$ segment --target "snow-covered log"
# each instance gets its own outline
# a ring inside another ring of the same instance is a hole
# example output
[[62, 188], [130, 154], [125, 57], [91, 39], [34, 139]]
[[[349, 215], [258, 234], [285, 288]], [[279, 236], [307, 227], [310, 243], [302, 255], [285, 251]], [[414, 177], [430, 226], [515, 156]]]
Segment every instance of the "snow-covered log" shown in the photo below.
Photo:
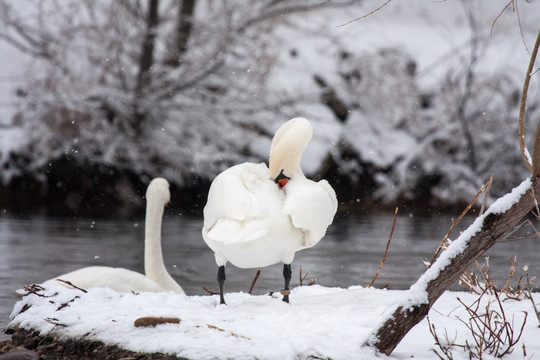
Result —
[[389, 355], [408, 332], [426, 316], [434, 303], [466, 269], [476, 259], [490, 248], [510, 229], [534, 208], [540, 195], [540, 177], [535, 177], [526, 180], [507, 195], [499, 199], [465, 231], [448, 248], [419, 279], [411, 288], [407, 297], [397, 305], [396, 309], [374, 332], [374, 337], [370, 338], [364, 345], [372, 346], [382, 353]]

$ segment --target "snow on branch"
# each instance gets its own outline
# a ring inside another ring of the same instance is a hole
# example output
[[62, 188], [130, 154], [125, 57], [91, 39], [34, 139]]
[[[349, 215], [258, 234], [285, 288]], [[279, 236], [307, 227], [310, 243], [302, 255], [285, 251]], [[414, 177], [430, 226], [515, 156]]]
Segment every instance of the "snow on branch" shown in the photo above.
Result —
[[524, 181], [510, 193], [499, 199], [449, 246], [436, 261], [419, 279], [410, 289], [401, 303], [397, 304], [396, 309], [389, 317], [382, 322], [371, 338], [366, 341], [364, 345], [372, 346], [382, 353], [389, 355], [412, 327], [421, 321], [435, 302], [459, 277], [470, 264], [495, 244], [500, 238], [529, 212], [535, 205], [537, 200], [533, 194], [540, 194], [540, 178], [535, 177]]
[[467, 267], [494, 245], [505, 233], [513, 227], [538, 204], [537, 194], [540, 194], [540, 121], [538, 121], [534, 142], [531, 166], [527, 150], [524, 144], [523, 123], [528, 87], [540, 43], [540, 33], [539, 31], [524, 83], [519, 116], [519, 140], [522, 153], [526, 164], [532, 172], [532, 177], [525, 180], [510, 193], [496, 200], [485, 213], [480, 216], [454, 241], [448, 247], [426, 271], [410, 289], [402, 301], [396, 305], [395, 311], [387, 318], [383, 320], [372, 336], [365, 341], [364, 345], [373, 347], [382, 353], [389, 355], [408, 332], [425, 317], [436, 300], [457, 280]]

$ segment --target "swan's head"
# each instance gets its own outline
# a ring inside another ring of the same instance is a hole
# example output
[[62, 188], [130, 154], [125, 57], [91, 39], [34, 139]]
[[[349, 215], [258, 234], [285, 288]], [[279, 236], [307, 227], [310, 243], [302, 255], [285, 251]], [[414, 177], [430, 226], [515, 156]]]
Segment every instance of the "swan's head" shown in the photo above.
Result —
[[154, 200], [163, 206], [170, 202], [170, 198], [169, 183], [163, 178], [154, 178], [149, 185], [146, 193], [146, 197], [147, 201]]
[[277, 183], [280, 188], [284, 187], [289, 179], [296, 173], [301, 172], [300, 165], [302, 154], [311, 139], [313, 131], [310, 122], [304, 118], [293, 118], [281, 126], [276, 132], [273, 138], [270, 151], [269, 167], [272, 179]]

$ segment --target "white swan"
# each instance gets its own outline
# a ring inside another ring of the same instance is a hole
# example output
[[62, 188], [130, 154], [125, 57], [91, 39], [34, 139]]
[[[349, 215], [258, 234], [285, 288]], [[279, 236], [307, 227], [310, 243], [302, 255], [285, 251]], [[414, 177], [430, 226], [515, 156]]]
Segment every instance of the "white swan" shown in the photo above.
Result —
[[296, 251], [314, 246], [323, 237], [337, 210], [337, 199], [334, 191], [327, 181], [314, 182], [305, 177], [300, 167], [301, 156], [312, 137], [312, 127], [308, 120], [301, 118], [294, 118], [281, 126], [274, 135], [270, 151], [269, 168], [264, 164], [245, 163], [234, 166], [219, 174], [211, 184], [204, 212], [203, 238], [207, 245], [213, 250], [218, 268], [218, 282], [220, 290], [220, 303], [224, 304], [223, 287], [225, 279], [225, 266], [228, 261], [240, 268], [262, 267], [283, 262], [283, 273], [285, 284], [283, 301], [289, 302], [289, 287], [291, 276], [291, 265]]
[[78, 287], [85, 289], [92, 287], [108, 287], [121, 292], [137, 292], [148, 291], [152, 292], [171, 291], [178, 293], [184, 293], [183, 289], [170, 275], [164, 265], [161, 246], [161, 226], [164, 207], [170, 200], [169, 184], [164, 178], [154, 178], [149, 185], [146, 194], [147, 202], [145, 224], [145, 275], [127, 269], [102, 266], [93, 266], [84, 268], [58, 276], [44, 283], [67, 281]]

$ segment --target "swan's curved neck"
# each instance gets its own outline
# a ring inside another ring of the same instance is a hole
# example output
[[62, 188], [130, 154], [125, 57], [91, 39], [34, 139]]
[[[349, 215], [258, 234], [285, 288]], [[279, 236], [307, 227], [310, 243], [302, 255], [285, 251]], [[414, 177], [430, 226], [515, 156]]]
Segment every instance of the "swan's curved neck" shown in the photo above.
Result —
[[284, 176], [291, 177], [298, 174], [303, 174], [300, 167], [300, 163], [303, 153], [312, 137], [312, 129], [310, 124], [306, 119], [300, 118], [296, 118], [289, 121], [280, 127], [273, 138], [270, 151], [269, 166], [272, 178], [275, 179], [282, 171]]
[[148, 202], [146, 211], [145, 224], [145, 272], [148, 277], [152, 277], [156, 272], [160, 272], [164, 270], [164, 264], [162, 255], [161, 240], [161, 225], [164, 208], [151, 199], [147, 199]]
[[164, 210], [164, 206], [158, 202], [149, 197], [146, 211], [145, 226], [145, 273], [147, 277], [153, 280], [166, 289], [170, 290], [178, 287], [178, 285], [167, 271], [163, 260], [161, 242], [161, 238], [162, 218]]

